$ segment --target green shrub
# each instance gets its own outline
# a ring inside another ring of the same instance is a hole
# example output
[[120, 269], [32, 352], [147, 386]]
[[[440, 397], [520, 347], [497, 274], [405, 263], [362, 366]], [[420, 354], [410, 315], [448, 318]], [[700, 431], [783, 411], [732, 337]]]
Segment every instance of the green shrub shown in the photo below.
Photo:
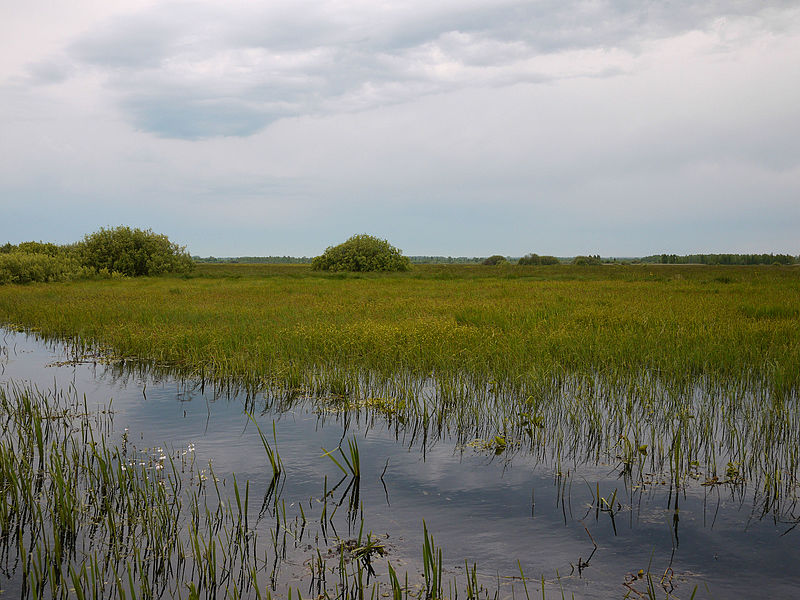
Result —
[[40, 254], [52, 256], [62, 256], [69, 255], [73, 247], [69, 245], [63, 246], [48, 242], [34, 241], [21, 242], [17, 246], [9, 243], [0, 246], [0, 254], [18, 253], [29, 254]]
[[519, 259], [518, 264], [521, 265], [531, 265], [535, 266], [544, 265], [555, 265], [560, 264], [559, 259], [553, 256], [546, 255], [542, 256], [534, 253], [531, 253]]
[[494, 255], [489, 257], [482, 261], [483, 265], [493, 266], [507, 263], [507, 259], [501, 255]]
[[77, 250], [83, 265], [100, 272], [104, 269], [111, 273], [115, 272], [128, 276], [157, 275], [172, 272], [188, 272], [193, 269], [194, 264], [189, 254], [185, 252], [185, 248], [169, 241], [167, 236], [155, 233], [151, 230], [133, 229], [123, 226], [110, 229], [102, 228], [96, 232], [85, 236], [84, 240], [78, 244]]
[[577, 256], [572, 260], [572, 264], [579, 266], [586, 266], [601, 265], [602, 262], [598, 254], [593, 256]]
[[315, 257], [312, 261], [312, 269], [316, 270], [337, 271], [407, 271], [410, 267], [410, 260], [402, 254], [400, 250], [390, 245], [387, 241], [365, 234], [351, 236], [347, 241], [336, 246], [328, 247], [322, 255]]
[[49, 243], [31, 241], [27, 242], [22, 242], [15, 247], [13, 251], [28, 254], [42, 254], [52, 256], [57, 256], [63, 254], [61, 247], [53, 243]]
[[75, 259], [64, 256], [53, 256], [41, 253], [31, 253], [15, 251], [8, 253], [0, 253], [0, 284], [61, 281], [74, 278], [83, 275], [84, 271]]

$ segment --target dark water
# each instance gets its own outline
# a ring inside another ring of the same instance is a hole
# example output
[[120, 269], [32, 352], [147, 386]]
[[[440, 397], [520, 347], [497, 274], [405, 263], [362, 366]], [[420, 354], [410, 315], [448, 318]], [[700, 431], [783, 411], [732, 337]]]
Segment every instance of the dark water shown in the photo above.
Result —
[[[285, 587], [309, 578], [308, 561], [332, 547], [336, 538], [356, 537], [362, 513], [366, 529], [383, 540], [390, 554], [374, 563], [379, 576], [385, 573], [386, 558], [413, 581], [420, 577], [424, 522], [443, 551], [446, 576], [463, 579], [464, 563], [477, 563], [482, 582], [506, 596], [525, 597], [518, 576], [522, 567], [531, 596], [542, 598], [541, 581], [544, 577], [546, 597], [607, 598], [646, 597], [646, 581], [636, 576], [640, 569], [653, 575], [657, 597], [689, 598], [697, 587], [696, 598], [796, 597], [800, 592], [800, 528], [793, 529], [793, 507], [777, 521], [773, 515], [762, 517], [752, 492], [723, 486], [703, 487], [697, 482], [678, 492], [659, 482], [633, 490], [612, 464], [558, 470], [524, 453], [498, 455], [458, 445], [446, 435], [424, 441], [371, 414], [321, 412], [312, 400], [299, 401], [287, 409], [277, 409], [270, 398], [220, 392], [197, 384], [90, 363], [59, 364], [66, 359], [60, 349], [19, 333], [5, 332], [0, 337], [0, 382], [29, 382], [41, 388], [72, 387], [92, 405], [112, 405], [116, 436], [127, 430], [130, 441], [139, 448], [192, 454], [197, 472], [210, 468], [227, 485], [234, 472], [240, 483], [249, 479], [255, 506], [267, 489], [272, 474], [256, 430], [246, 411], [251, 411], [262, 430], [271, 438], [273, 422], [286, 475], [281, 494], [290, 518], [302, 503], [310, 524], [302, 539], [293, 542], [279, 573]], [[346, 509], [353, 491], [346, 478], [332, 497], [343, 502], [330, 529], [322, 533], [318, 521], [323, 488], [333, 489], [343, 474], [323, 453], [354, 437], [359, 444], [362, 474], [357, 502], [359, 520], [348, 518]], [[599, 484], [600, 496], [609, 499], [616, 493], [613, 512], [598, 510], [595, 495]], [[269, 530], [268, 520], [259, 526]]]

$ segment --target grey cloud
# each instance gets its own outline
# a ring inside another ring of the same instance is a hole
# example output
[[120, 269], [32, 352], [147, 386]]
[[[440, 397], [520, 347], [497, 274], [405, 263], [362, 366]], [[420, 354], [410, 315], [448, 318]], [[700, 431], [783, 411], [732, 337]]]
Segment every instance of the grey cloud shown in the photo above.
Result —
[[77, 60], [98, 67], [112, 69], [120, 68], [129, 69], [156, 68], [176, 50], [175, 43], [179, 41], [183, 28], [180, 24], [156, 12], [116, 20], [88, 33], [71, 45], [69, 52]]
[[61, 83], [69, 79], [75, 70], [74, 66], [68, 62], [63, 60], [54, 59], [54, 60], [43, 61], [33, 64], [28, 67], [28, 72], [33, 83], [45, 85]]
[[[295, 3], [272, 3], [266, 7], [229, 9], [200, 4], [157, 6], [139, 14], [118, 19], [78, 40], [69, 50], [73, 58], [107, 73], [107, 85], [120, 97], [120, 105], [137, 127], [164, 137], [195, 139], [222, 135], [247, 136], [280, 117], [370, 108], [427, 94], [451, 91], [466, 86], [536, 82], [561, 76], [536, 72], [528, 63], [535, 57], [575, 49], [623, 49], [633, 53], [643, 41], [707, 27], [725, 15], [746, 15], [793, 5], [789, 2], [675, 2], [668, 4], [627, 1], [586, 2], [564, 0], [485, 2], [469, 1], [397, 6], [367, 3], [355, 9], [323, 2], [301, 6]], [[603, 77], [621, 72], [617, 64], [576, 74]]]
[[426, 43], [447, 32], [477, 33], [498, 40], [524, 42], [537, 52], [552, 52], [560, 50], [600, 47], [635, 47], [641, 40], [674, 35], [696, 29], [704, 29], [721, 17], [754, 15], [770, 9], [794, 8], [796, 3], [784, 0], [763, 2], [753, 0], [696, 2], [689, 0], [666, 3], [633, 1], [542, 0], [537, 2], [512, 0], [507, 2], [437, 3], [402, 16], [399, 20], [386, 23], [378, 23], [371, 40], [374, 48], [390, 50], [405, 49]]
[[133, 96], [126, 99], [122, 105], [132, 117], [135, 124], [146, 131], [155, 133], [161, 137], [192, 140], [220, 136], [245, 136], [253, 134], [281, 116], [258, 108], [254, 108], [236, 99], [173, 97], [166, 95]]

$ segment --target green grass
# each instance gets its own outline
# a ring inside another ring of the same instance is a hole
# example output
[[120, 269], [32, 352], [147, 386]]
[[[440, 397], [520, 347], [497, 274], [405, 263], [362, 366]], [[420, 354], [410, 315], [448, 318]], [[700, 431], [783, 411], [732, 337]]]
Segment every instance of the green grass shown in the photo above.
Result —
[[194, 279], [160, 278], [0, 287], [0, 322], [32, 329], [48, 337], [74, 339], [111, 349], [116, 356], [168, 364], [199, 375], [256, 382], [265, 377], [291, 379], [323, 365], [390, 374], [400, 370], [423, 376], [451, 377], [463, 373], [485, 381], [513, 382], [532, 381], [554, 373], [639, 373], [646, 370], [667, 379], [721, 377], [775, 381], [794, 389], [800, 377], [800, 269], [767, 267], [719, 268], [674, 266], [532, 267], [418, 266], [409, 274], [375, 275], [318, 275], [305, 266], [239, 265], [199, 265]]

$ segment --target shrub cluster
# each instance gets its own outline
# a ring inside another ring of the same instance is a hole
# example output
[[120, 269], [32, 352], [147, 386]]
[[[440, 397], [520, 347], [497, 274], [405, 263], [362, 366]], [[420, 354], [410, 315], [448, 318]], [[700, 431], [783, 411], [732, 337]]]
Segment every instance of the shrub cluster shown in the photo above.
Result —
[[83, 241], [65, 246], [41, 242], [25, 242], [15, 245], [8, 243], [0, 247], [0, 284], [61, 281], [78, 278], [155, 275], [171, 272], [189, 272], [195, 265], [183, 248], [169, 241], [166, 236], [143, 230], [120, 226], [112, 229], [102, 229], [85, 237]]
[[572, 260], [572, 264], [579, 266], [590, 266], [601, 265], [602, 261], [599, 255], [591, 255], [589, 256], [577, 256]]
[[143, 230], [121, 226], [111, 229], [101, 229], [94, 233], [87, 235], [78, 246], [82, 264], [98, 271], [103, 269], [129, 276], [160, 275], [169, 272], [190, 272], [194, 264], [189, 254], [185, 252], [185, 248], [169, 241], [167, 236], [155, 233], [151, 230]]
[[559, 259], [553, 256], [545, 255], [541, 256], [535, 253], [531, 253], [519, 259], [518, 264], [521, 265], [531, 265], [535, 266], [544, 265], [555, 265], [560, 264]]
[[61, 281], [71, 278], [82, 270], [75, 259], [63, 255], [53, 256], [42, 253], [10, 252], [12, 253], [0, 253], [0, 284]]
[[410, 260], [402, 254], [400, 250], [390, 245], [388, 241], [365, 234], [352, 236], [344, 242], [336, 246], [328, 247], [322, 255], [315, 257], [312, 261], [312, 269], [316, 270], [337, 271], [407, 271], [410, 267]]
[[501, 255], [492, 255], [482, 261], [481, 265], [494, 266], [499, 265], [507, 263], [507, 259]]

